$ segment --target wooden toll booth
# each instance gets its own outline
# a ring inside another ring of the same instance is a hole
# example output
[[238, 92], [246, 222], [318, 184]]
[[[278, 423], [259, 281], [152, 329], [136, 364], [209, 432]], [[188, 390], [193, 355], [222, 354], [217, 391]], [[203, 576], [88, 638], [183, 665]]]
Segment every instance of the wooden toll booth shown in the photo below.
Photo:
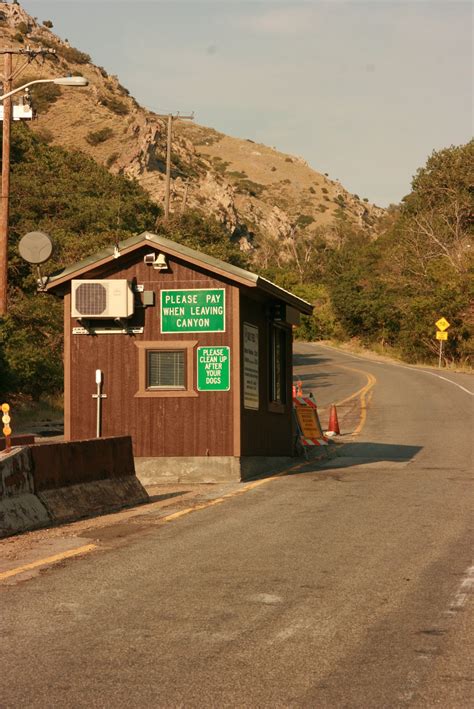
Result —
[[241, 480], [269, 469], [293, 454], [292, 395], [292, 329], [299, 321], [300, 313], [311, 314], [313, 306], [267, 280], [252, 273], [154, 234], [142, 233], [51, 276], [45, 290], [64, 299], [64, 377], [65, 439], [71, 440], [128, 434], [132, 436], [137, 473], [143, 482]]

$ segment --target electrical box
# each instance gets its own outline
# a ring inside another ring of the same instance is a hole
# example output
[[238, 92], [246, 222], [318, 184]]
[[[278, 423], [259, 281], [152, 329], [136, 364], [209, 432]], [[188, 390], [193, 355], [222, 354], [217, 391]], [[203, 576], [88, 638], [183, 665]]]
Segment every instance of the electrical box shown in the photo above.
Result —
[[124, 279], [105, 279], [103, 280], [72, 280], [71, 301], [71, 316], [79, 319], [82, 318], [87, 319], [128, 318], [134, 314], [134, 295], [131, 282]]
[[[12, 106], [12, 121], [28, 120], [32, 120], [33, 116], [33, 111], [30, 105], [26, 103], [20, 103]], [[4, 115], [4, 109], [2, 104], [0, 107], [0, 121], [3, 121]]]

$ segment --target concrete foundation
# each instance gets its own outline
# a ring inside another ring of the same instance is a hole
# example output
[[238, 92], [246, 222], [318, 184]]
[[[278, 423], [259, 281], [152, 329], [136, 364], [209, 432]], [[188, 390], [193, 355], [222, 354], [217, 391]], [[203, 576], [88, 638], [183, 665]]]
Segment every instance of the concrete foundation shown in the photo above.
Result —
[[296, 463], [297, 459], [289, 457], [276, 457], [254, 456], [244, 457], [222, 456], [211, 456], [207, 457], [135, 457], [135, 468], [137, 477], [143, 485], [174, 483], [208, 483], [239, 482], [267, 474], [275, 473]]

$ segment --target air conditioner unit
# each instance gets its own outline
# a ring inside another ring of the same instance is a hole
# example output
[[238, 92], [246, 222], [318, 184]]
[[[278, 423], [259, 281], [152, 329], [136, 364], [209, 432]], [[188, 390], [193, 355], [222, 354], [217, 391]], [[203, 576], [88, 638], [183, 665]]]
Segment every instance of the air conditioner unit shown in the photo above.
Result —
[[134, 295], [131, 283], [125, 279], [105, 279], [103, 280], [72, 280], [71, 317], [87, 319], [127, 318], [134, 314]]

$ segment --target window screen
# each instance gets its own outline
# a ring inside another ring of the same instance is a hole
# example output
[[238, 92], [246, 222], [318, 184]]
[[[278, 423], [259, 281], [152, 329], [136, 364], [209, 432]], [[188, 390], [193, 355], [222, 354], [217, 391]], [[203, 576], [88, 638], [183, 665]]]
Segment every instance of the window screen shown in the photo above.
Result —
[[185, 388], [185, 351], [161, 351], [147, 351], [147, 389], [181, 389]]

